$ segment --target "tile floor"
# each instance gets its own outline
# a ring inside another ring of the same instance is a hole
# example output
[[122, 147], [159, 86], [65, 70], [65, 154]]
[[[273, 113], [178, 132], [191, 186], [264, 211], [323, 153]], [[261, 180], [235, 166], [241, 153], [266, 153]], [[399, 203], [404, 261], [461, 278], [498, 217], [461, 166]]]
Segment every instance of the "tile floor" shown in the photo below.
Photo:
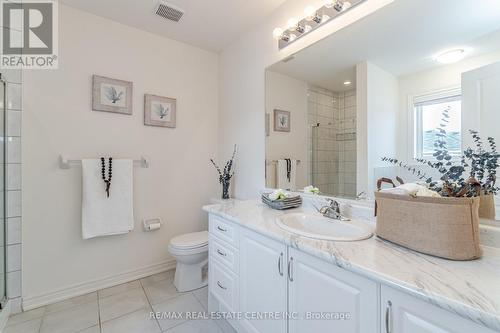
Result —
[[163, 332], [174, 333], [219, 333], [223, 332], [216, 321], [204, 319], [169, 318], [150, 319], [151, 312], [187, 312], [202, 313], [207, 311], [208, 293], [207, 287], [185, 293], [178, 293], [173, 284], [173, 271], [169, 271], [138, 280], [60, 302], [12, 316], [9, 320], [4, 333], [159, 333]]

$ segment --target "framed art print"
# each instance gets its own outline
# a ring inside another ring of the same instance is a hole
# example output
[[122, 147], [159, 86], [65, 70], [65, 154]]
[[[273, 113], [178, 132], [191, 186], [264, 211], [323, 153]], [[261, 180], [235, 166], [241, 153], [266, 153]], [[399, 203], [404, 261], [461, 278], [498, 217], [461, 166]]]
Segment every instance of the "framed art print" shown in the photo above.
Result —
[[93, 78], [92, 110], [97, 111], [111, 112], [132, 115], [132, 94], [133, 84], [131, 82], [94, 75]]
[[150, 126], [154, 126], [176, 128], [176, 99], [148, 94], [145, 94], [144, 111], [144, 124]]
[[285, 111], [276, 109], [274, 111], [274, 131], [283, 132], [290, 132], [291, 128], [291, 118], [290, 120], [291, 115], [289, 111]]

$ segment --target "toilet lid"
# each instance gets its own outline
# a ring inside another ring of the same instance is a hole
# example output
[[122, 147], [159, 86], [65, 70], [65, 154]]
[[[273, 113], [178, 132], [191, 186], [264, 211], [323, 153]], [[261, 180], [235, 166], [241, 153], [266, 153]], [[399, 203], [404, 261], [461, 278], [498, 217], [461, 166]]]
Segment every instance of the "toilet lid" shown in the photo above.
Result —
[[172, 238], [170, 242], [171, 246], [177, 248], [185, 248], [183, 249], [191, 248], [195, 248], [207, 245], [208, 243], [208, 231], [200, 231], [202, 232], [197, 232], [185, 234]]

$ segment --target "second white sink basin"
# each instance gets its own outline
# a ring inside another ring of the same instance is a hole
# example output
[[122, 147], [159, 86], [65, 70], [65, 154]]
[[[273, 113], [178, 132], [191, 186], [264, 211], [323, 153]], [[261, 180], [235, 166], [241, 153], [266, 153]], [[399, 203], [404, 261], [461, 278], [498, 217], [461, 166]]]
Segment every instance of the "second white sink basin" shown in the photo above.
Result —
[[373, 235], [373, 228], [367, 224], [355, 220], [343, 221], [327, 218], [317, 214], [291, 213], [280, 216], [276, 220], [278, 226], [287, 231], [302, 236], [317, 239], [337, 241], [357, 241], [369, 238]]

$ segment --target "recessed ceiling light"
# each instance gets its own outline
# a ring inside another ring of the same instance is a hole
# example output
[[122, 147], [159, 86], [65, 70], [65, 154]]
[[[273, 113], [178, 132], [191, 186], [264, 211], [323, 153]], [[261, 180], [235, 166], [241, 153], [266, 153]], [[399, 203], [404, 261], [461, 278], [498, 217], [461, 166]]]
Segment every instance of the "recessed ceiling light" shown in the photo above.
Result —
[[352, 85], [351, 84], [353, 83], [349, 80], [347, 80], [342, 83], [346, 86]]
[[457, 62], [461, 60], [465, 57], [465, 50], [463, 49], [453, 49], [444, 52], [436, 56], [436, 60], [441, 63], [446, 64]]

